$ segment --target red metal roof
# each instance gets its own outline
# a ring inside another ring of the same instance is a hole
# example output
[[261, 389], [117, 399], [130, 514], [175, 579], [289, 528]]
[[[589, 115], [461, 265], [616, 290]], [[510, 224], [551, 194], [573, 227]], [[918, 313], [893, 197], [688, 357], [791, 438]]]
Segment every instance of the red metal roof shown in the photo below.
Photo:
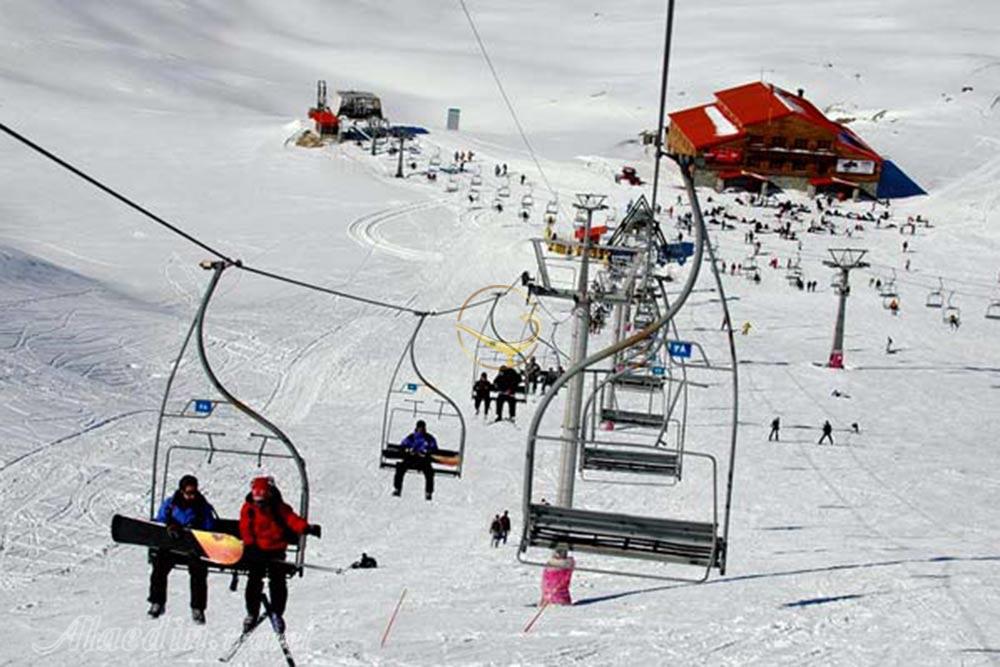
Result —
[[[714, 104], [708, 104], [668, 114], [672, 123], [676, 124], [687, 138], [693, 143], [696, 149], [702, 149], [743, 136], [742, 130]], [[709, 115], [708, 107], [714, 107], [717, 113], [724, 116], [732, 125], [734, 131], [730, 132], [728, 128], [719, 128]]]
[[[754, 82], [716, 92], [717, 102], [671, 113], [669, 118], [699, 150], [745, 135], [748, 127], [777, 120], [793, 114], [806, 121], [830, 131], [841, 148], [853, 154], [881, 162], [881, 157], [849, 128], [830, 120], [808, 100], [771, 84]], [[721, 136], [707, 110], [713, 107], [738, 129], [737, 133]]]

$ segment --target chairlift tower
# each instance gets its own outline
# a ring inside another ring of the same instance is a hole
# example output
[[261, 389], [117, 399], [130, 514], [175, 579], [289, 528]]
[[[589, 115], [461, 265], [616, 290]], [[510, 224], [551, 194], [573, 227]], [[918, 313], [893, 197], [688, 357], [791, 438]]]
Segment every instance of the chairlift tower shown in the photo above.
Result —
[[[589, 269], [591, 241], [591, 230], [594, 211], [607, 209], [606, 195], [578, 194], [574, 208], [586, 214], [583, 241], [582, 260], [578, 279], [574, 325], [572, 337], [570, 366], [574, 366], [587, 357], [588, 341], [590, 330]], [[563, 507], [572, 507], [577, 461], [578, 438], [585, 376], [579, 372], [568, 386], [562, 429], [563, 439], [557, 504]]]
[[843, 369], [845, 319], [846, 315], [846, 301], [850, 292], [849, 279], [850, 271], [869, 267], [869, 263], [862, 260], [868, 250], [858, 249], [841, 248], [841, 249], [828, 249], [832, 259], [823, 261], [824, 265], [840, 270], [840, 281], [836, 288], [839, 295], [839, 303], [833, 343], [827, 366], [830, 368]]

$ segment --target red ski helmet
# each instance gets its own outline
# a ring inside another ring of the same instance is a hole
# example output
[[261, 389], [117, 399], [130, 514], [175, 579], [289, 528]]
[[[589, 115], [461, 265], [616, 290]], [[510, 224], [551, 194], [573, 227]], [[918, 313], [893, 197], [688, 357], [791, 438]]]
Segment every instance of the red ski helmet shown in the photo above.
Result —
[[250, 486], [250, 492], [252, 497], [257, 498], [264, 498], [270, 495], [271, 491], [274, 487], [274, 481], [272, 477], [266, 476], [260, 476], [252, 479]]

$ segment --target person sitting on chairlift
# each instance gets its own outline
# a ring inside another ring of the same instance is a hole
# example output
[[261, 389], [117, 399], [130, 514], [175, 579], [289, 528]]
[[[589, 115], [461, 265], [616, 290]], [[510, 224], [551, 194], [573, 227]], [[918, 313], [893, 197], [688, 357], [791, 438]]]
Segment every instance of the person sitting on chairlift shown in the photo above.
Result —
[[484, 417], [488, 416], [491, 400], [490, 392], [491, 392], [493, 385], [488, 379], [487, 375], [484, 371], [480, 376], [479, 380], [474, 383], [472, 390], [472, 394], [474, 402], [475, 413], [479, 416], [481, 404], [483, 407], [483, 413]]
[[[205, 610], [207, 602], [207, 565], [196, 556], [184, 557], [165, 549], [154, 551], [148, 599], [150, 606], [148, 615], [155, 619], [164, 613], [167, 596], [168, 573], [178, 564], [187, 564], [190, 580], [190, 604], [193, 620], [200, 625], [205, 623]], [[162, 503], [154, 520], [167, 525], [167, 533], [171, 538], [180, 539], [181, 529], [213, 530], [215, 511], [198, 489], [198, 480], [193, 475], [187, 474], [181, 477], [176, 491]]]
[[243, 627], [245, 632], [257, 624], [263, 596], [263, 581], [265, 573], [269, 581], [271, 623], [277, 632], [284, 633], [284, 614], [288, 595], [286, 577], [290, 566], [285, 563], [286, 551], [290, 542], [305, 534], [321, 537], [321, 526], [310, 524], [285, 503], [272, 477], [258, 476], [251, 481], [250, 490], [241, 509], [239, 523], [240, 533], [244, 546], [244, 560], [250, 565], [245, 591], [246, 616]]
[[505, 403], [508, 407], [508, 420], [513, 422], [516, 416], [516, 398], [515, 394], [521, 385], [521, 375], [515, 369], [502, 365], [493, 383], [494, 386], [498, 393], [496, 400], [496, 422], [502, 421], [503, 417], [503, 406]]
[[408, 470], [415, 469], [423, 472], [425, 479], [425, 497], [429, 502], [432, 498], [434, 487], [434, 471], [432, 465], [432, 453], [438, 449], [436, 438], [427, 432], [424, 420], [418, 420], [415, 425], [415, 430], [400, 442], [403, 457], [396, 465], [393, 496], [401, 496], [404, 477]]

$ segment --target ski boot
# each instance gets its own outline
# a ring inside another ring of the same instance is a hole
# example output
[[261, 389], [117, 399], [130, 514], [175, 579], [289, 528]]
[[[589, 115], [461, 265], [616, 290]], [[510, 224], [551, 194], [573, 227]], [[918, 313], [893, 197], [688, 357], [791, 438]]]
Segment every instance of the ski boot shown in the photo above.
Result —
[[196, 609], [192, 608], [192, 619], [196, 624], [200, 625], [204, 625], [206, 622], [205, 614], [204, 610], [200, 609]]
[[255, 627], [258, 621], [257, 616], [247, 615], [243, 621], [243, 633], [249, 633]]
[[164, 604], [160, 603], [152, 603], [148, 611], [148, 615], [152, 618], [157, 618], [163, 614], [165, 610]]
[[270, 614], [270, 621], [273, 629], [275, 633], [280, 635], [284, 634], [286, 628], [285, 623], [282, 616], [275, 614]]
[[430, 493], [425, 493], [425, 498], [427, 501], [431, 501], [432, 499], [432, 494]]
[[392, 496], [397, 497], [399, 497], [401, 494], [401, 490], [399, 489], [394, 489], [392, 492]]

